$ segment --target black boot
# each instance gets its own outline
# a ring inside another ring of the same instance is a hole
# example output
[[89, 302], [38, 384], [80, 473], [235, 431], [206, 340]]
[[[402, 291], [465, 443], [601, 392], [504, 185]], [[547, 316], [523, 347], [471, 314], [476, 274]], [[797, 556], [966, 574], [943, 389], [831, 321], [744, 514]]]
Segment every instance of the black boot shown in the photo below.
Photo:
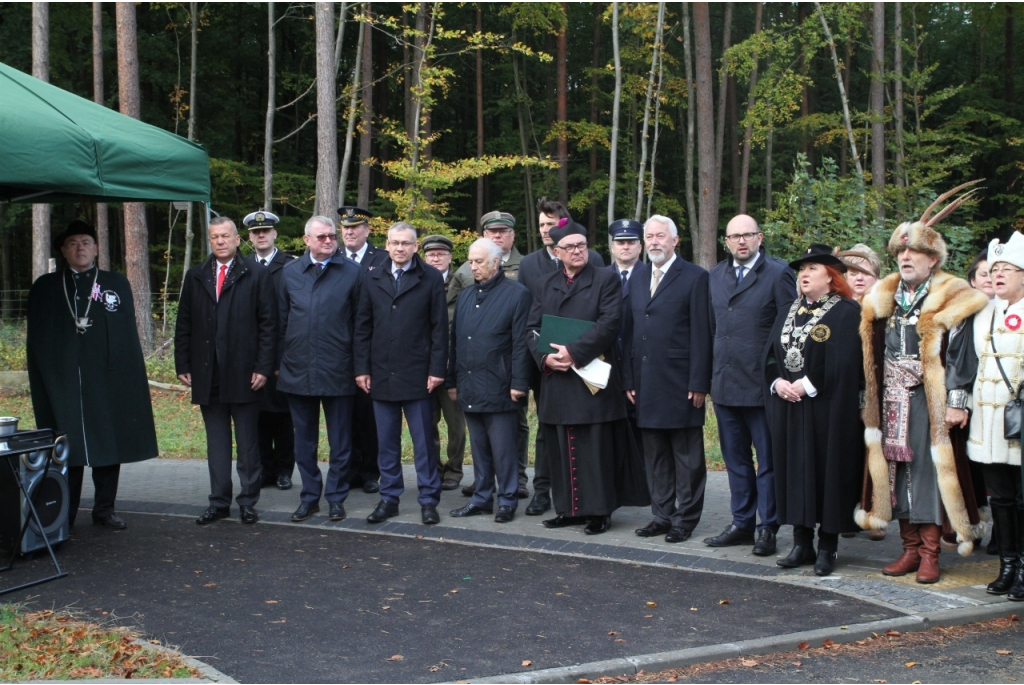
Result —
[[1007, 594], [1007, 598], [1012, 601], [1024, 601], [1024, 510], [1020, 509], [1016, 509], [1016, 530], [1017, 556], [1018, 560], [1016, 574], [1012, 585]]
[[1003, 595], [1008, 593], [1017, 575], [1018, 559], [1018, 548], [1016, 518], [1016, 510], [1011, 507], [1000, 506], [993, 504], [991, 508], [993, 523], [993, 537], [997, 544], [1000, 561], [1000, 568], [998, 578], [987, 585], [986, 591], [993, 595]]

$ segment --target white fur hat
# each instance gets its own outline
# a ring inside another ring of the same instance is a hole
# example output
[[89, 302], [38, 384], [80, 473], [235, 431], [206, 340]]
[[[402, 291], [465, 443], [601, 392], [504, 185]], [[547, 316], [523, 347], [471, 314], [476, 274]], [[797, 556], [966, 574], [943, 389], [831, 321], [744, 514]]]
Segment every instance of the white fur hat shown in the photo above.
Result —
[[988, 250], [988, 260], [990, 268], [997, 262], [1004, 262], [1012, 265], [1020, 269], [1024, 269], [1024, 235], [1014, 232], [1006, 243], [1000, 243], [999, 239], [994, 239], [990, 242]]

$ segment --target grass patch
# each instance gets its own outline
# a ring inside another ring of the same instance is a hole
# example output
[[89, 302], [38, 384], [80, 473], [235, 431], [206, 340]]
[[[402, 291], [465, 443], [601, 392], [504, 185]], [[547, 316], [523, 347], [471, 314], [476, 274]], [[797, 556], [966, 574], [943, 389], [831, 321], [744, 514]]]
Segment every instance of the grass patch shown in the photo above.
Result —
[[[97, 625], [80, 620], [70, 613], [49, 611], [25, 612], [20, 606], [0, 604], [0, 681], [47, 679], [54, 680], [93, 678], [201, 678], [199, 671], [187, 665], [178, 655], [156, 648], [148, 648], [139, 643], [140, 635], [126, 628]], [[154, 646], [160, 643], [155, 640], [149, 640]]]
[[26, 336], [26, 322], [0, 322], [0, 371], [23, 371], [27, 369], [25, 340]]

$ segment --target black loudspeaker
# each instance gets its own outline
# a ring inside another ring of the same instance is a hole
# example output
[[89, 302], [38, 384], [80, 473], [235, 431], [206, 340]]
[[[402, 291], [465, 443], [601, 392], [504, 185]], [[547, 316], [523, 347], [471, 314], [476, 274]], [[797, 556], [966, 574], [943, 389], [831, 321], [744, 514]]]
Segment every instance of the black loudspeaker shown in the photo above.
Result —
[[[67, 473], [67, 461], [69, 450], [67, 438], [51, 430], [21, 431], [0, 439], [0, 548], [24, 554], [46, 549], [45, 536], [53, 546], [69, 539], [69, 512], [70, 496]], [[17, 475], [27, 492], [31, 493], [41, 527], [32, 516], [24, 492], [15, 478], [9, 463], [16, 458]], [[3, 453], [33, 449], [18, 455], [5, 457]], [[19, 537], [27, 520], [29, 524], [19, 545]]]

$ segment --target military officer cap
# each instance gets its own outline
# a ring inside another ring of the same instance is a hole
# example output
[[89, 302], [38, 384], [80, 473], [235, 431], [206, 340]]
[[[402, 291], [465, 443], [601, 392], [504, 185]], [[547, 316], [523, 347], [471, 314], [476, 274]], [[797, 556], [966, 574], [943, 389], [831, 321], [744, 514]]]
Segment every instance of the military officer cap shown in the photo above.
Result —
[[63, 246], [67, 238], [77, 235], [87, 235], [92, 237], [94, 242], [98, 242], [97, 234], [94, 227], [84, 221], [76, 219], [70, 223], [66, 229], [53, 238], [53, 248], [59, 251]]
[[614, 221], [609, 227], [609, 233], [613, 240], [619, 241], [636, 240], [640, 240], [643, 232], [643, 225], [638, 221], [626, 219]]
[[250, 231], [274, 228], [279, 222], [279, 217], [268, 211], [261, 210], [248, 214], [242, 221], [243, 225]]
[[435, 234], [433, 235], [429, 235], [422, 239], [421, 246], [422, 251], [425, 252], [436, 249], [443, 249], [452, 252], [454, 247], [453, 243], [454, 242], [447, 237], [442, 235]]
[[340, 217], [340, 226], [345, 227], [356, 226], [369, 223], [369, 219], [374, 217], [374, 214], [368, 210], [355, 206], [343, 206], [338, 208], [338, 212]]
[[495, 230], [500, 231], [515, 228], [515, 220], [514, 216], [508, 213], [499, 211], [492, 211], [482, 216], [479, 221], [478, 230], [481, 234], [485, 230]]

